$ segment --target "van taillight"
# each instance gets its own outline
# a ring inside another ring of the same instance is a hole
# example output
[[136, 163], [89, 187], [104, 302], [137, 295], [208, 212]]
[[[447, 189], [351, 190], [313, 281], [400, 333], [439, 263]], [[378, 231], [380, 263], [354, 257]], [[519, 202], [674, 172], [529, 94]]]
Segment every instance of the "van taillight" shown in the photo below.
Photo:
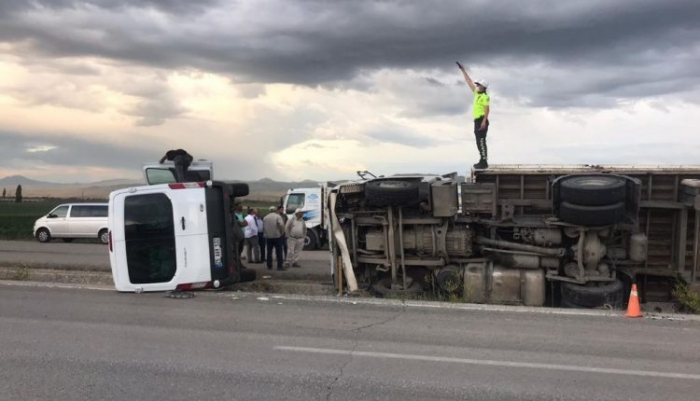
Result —
[[113, 253], [112, 231], [108, 231], [108, 239], [109, 251]]
[[199, 188], [204, 188], [206, 183], [202, 182], [188, 182], [186, 183], [175, 183], [169, 184], [169, 188], [174, 189], [180, 189]]

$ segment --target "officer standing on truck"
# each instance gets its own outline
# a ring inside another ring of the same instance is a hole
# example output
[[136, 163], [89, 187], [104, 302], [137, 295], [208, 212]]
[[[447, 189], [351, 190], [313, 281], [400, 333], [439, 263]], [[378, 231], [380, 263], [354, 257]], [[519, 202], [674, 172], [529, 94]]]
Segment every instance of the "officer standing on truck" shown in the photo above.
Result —
[[159, 164], [163, 164], [165, 160], [173, 161], [175, 168], [177, 177], [177, 182], [181, 183], [186, 181], [186, 172], [193, 160], [193, 157], [189, 153], [182, 149], [168, 150], [160, 160]]
[[286, 260], [286, 265], [289, 267], [300, 267], [297, 263], [300, 257], [305, 244], [306, 233], [307, 229], [306, 224], [303, 218], [304, 213], [301, 208], [297, 208], [294, 213], [294, 216], [288, 220], [285, 226], [285, 230], [287, 238], [288, 248], [288, 252]]
[[489, 125], [490, 103], [490, 97], [487, 91], [489, 84], [487, 80], [479, 80], [473, 81], [463, 66], [458, 61], [457, 64], [471, 90], [474, 94], [473, 106], [474, 128], [474, 132], [478, 149], [480, 154], [480, 161], [472, 166], [476, 169], [484, 169], [488, 168], [486, 138]]

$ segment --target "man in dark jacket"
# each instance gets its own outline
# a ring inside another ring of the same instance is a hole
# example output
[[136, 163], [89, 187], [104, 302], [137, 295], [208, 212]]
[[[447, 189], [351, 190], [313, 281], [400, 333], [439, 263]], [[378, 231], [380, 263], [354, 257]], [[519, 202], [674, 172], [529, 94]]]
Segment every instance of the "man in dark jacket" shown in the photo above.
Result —
[[161, 158], [160, 163], [162, 164], [166, 160], [173, 161], [176, 171], [177, 178], [177, 182], [186, 182], [186, 173], [188, 168], [193, 161], [193, 157], [183, 149], [168, 150], [165, 155]]

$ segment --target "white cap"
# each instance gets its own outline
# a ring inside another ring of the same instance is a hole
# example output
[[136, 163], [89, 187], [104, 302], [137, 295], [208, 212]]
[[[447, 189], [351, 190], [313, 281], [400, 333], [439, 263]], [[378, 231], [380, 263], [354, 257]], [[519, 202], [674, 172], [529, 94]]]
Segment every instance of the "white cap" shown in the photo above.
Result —
[[486, 80], [475, 80], [474, 83], [483, 86], [484, 88], [488, 88], [489, 84], [490, 83]]
[[297, 208], [294, 212], [294, 214], [301, 213], [305, 212], [301, 209], [303, 208]]

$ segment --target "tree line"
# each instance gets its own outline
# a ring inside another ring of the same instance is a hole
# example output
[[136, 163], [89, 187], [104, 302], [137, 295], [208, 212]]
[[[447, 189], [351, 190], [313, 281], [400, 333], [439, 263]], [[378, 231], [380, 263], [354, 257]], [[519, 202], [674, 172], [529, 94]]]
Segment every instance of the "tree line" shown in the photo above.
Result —
[[[18, 203], [22, 202], [22, 187], [21, 185], [17, 185], [17, 187], [15, 191], [15, 202]], [[4, 187], [2, 193], [2, 197], [4, 200], [8, 196], [6, 187], [5, 189]]]

